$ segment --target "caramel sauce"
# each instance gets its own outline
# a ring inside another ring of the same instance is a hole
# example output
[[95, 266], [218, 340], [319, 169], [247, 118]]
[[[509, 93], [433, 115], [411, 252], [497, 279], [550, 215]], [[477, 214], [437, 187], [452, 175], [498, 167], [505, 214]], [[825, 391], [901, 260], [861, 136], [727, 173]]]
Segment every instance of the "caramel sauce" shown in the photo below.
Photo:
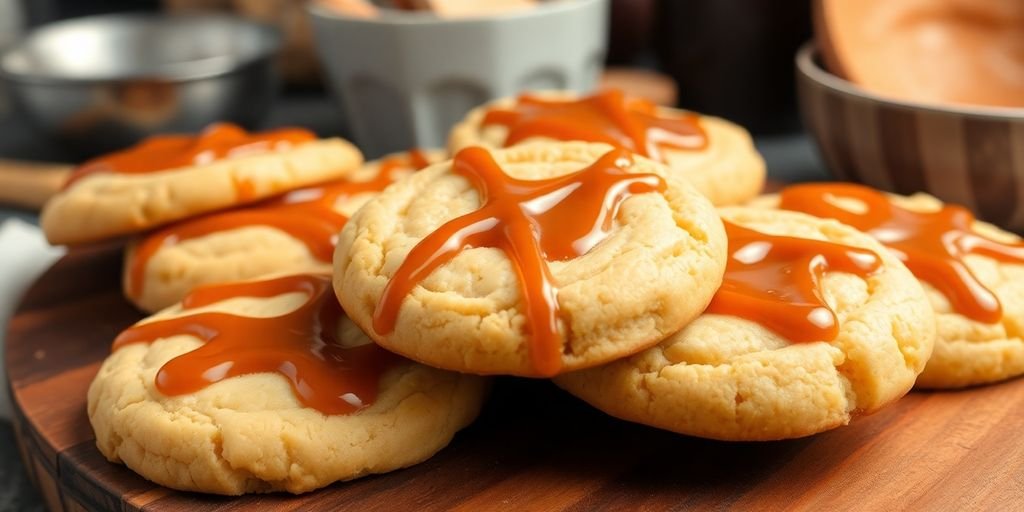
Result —
[[394, 331], [401, 304], [419, 282], [467, 248], [493, 247], [501, 249], [512, 262], [517, 274], [527, 322], [528, 351], [531, 363], [538, 374], [548, 376], [557, 374], [561, 368], [563, 341], [558, 329], [559, 313], [557, 289], [545, 260], [567, 260], [584, 254], [609, 235], [620, 204], [634, 194], [664, 191], [666, 186], [661, 177], [651, 174], [631, 174], [626, 170], [632, 163], [631, 153], [622, 149], [613, 149], [582, 171], [558, 177], [532, 181], [516, 179], [505, 174], [487, 151], [477, 146], [459, 151], [452, 163], [454, 173], [467, 179], [479, 193], [482, 206], [477, 210], [449, 221], [423, 239], [413, 248], [387, 284], [374, 312], [373, 327], [380, 335]]
[[324, 262], [331, 262], [337, 235], [348, 219], [334, 208], [338, 201], [358, 194], [382, 191], [409, 168], [418, 170], [430, 164], [426, 156], [421, 150], [413, 150], [382, 160], [377, 176], [367, 181], [355, 182], [342, 180], [325, 185], [296, 190], [257, 205], [225, 212], [220, 212], [175, 224], [151, 234], [141, 241], [129, 263], [129, 292], [134, 298], [142, 295], [145, 278], [145, 272], [149, 261], [161, 248], [172, 246], [187, 240], [247, 226], [268, 226], [285, 232], [303, 243], [315, 258]]
[[729, 244], [729, 257], [722, 285], [707, 309], [708, 313], [736, 316], [753, 321], [794, 342], [832, 341], [839, 333], [839, 322], [835, 312], [828, 307], [822, 295], [820, 281], [825, 272], [840, 271], [866, 277], [879, 270], [882, 262], [873, 251], [824, 241], [786, 236], [769, 235], [724, 221]]
[[348, 414], [370, 405], [376, 400], [380, 376], [401, 359], [372, 343], [346, 348], [339, 343], [338, 332], [342, 313], [332, 290], [330, 277], [322, 275], [294, 275], [265, 281], [237, 283], [197, 288], [182, 301], [184, 312], [236, 297], [254, 297], [267, 298], [298, 291], [308, 295], [306, 302], [294, 311], [277, 317], [257, 318], [218, 312], [202, 312], [133, 326], [120, 334], [113, 343], [113, 351], [132, 343], [150, 342], [178, 335], [191, 335], [205, 342], [200, 348], [173, 358], [160, 368], [155, 379], [156, 387], [163, 395], [176, 396], [196, 392], [211, 384], [240, 375], [275, 372], [288, 379], [293, 391], [300, 402], [325, 414]]
[[[316, 135], [305, 129], [291, 128], [255, 133], [250, 133], [231, 123], [216, 123], [208, 127], [197, 136], [189, 135], [162, 135], [149, 137], [133, 147], [93, 159], [73, 170], [65, 184], [65, 188], [84, 177], [96, 173], [111, 173], [138, 174], [209, 163], [221, 159], [281, 150], [316, 139]], [[246, 183], [236, 183], [240, 196], [251, 196], [251, 185]]]
[[[989, 239], [972, 231], [975, 216], [968, 209], [955, 205], [946, 205], [937, 212], [914, 212], [892, 204], [884, 194], [864, 186], [849, 184], [809, 184], [788, 187], [781, 194], [780, 208], [804, 212], [815, 216], [835, 219], [867, 233], [889, 248], [918, 278], [929, 283], [947, 297], [956, 312], [979, 322], [996, 323], [1002, 319], [1002, 306], [995, 294], [977, 279], [964, 262], [964, 257], [969, 254], [978, 254], [1009, 263], [1024, 264], [1024, 243], [1008, 244]], [[867, 209], [862, 213], [849, 211], [829, 201], [830, 197], [840, 199], [852, 199], [862, 202]]]
[[665, 147], [680, 149], [697, 150], [707, 147], [707, 137], [694, 114], [684, 113], [673, 116], [659, 115], [656, 104], [640, 98], [627, 98], [621, 90], [608, 89], [575, 101], [546, 99], [524, 95], [519, 97], [515, 106], [510, 110], [490, 110], [485, 114], [483, 125], [503, 125], [510, 129], [504, 145], [510, 146], [532, 137], [607, 143], [659, 161], [664, 161], [661, 149]]

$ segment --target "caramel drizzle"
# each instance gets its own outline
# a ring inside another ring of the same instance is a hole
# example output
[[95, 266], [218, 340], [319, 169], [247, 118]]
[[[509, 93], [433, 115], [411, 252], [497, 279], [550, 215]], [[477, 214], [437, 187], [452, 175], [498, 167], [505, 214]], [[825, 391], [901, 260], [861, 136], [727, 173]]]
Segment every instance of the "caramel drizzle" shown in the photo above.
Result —
[[[1008, 244], [989, 239], [972, 231], [975, 216], [963, 206], [947, 205], [937, 212], [916, 212], [896, 206], [883, 194], [867, 187], [850, 184], [808, 184], [789, 187], [781, 193], [781, 208], [804, 212], [815, 216], [835, 219], [867, 233], [889, 248], [918, 278], [929, 283], [947, 297], [955, 311], [973, 320], [990, 324], [999, 322], [1003, 315], [1002, 306], [997, 296], [980, 282], [963, 261], [967, 254], [983, 255], [1003, 262], [1019, 264], [1024, 263], [1024, 243]], [[862, 202], [867, 209], [864, 213], [850, 211], [830, 202], [828, 197], [852, 199]]]
[[584, 254], [608, 236], [620, 204], [632, 195], [664, 191], [666, 186], [661, 177], [651, 174], [630, 174], [627, 170], [632, 163], [631, 153], [621, 149], [612, 150], [583, 170], [560, 177], [531, 181], [517, 179], [506, 175], [485, 149], [471, 147], [458, 152], [452, 163], [453, 173], [467, 179], [478, 192], [482, 205], [478, 210], [449, 221], [423, 239], [413, 248], [387, 284], [374, 312], [373, 327], [379, 334], [388, 334], [394, 330], [401, 304], [419, 282], [467, 248], [495, 247], [501, 249], [511, 260], [516, 271], [527, 320], [528, 351], [533, 368], [539, 375], [550, 376], [558, 373], [562, 363], [563, 339], [559, 332], [559, 309], [556, 287], [546, 260], [567, 260]]
[[560, 140], [576, 140], [607, 143], [664, 162], [663, 147], [692, 150], [699, 150], [707, 147], [707, 138], [695, 114], [685, 113], [671, 117], [659, 115], [655, 103], [639, 98], [627, 98], [621, 90], [607, 89], [591, 96], [572, 101], [547, 99], [521, 95], [511, 110], [492, 109], [485, 114], [482, 125], [503, 125], [510, 129], [504, 146], [510, 146], [532, 137], [542, 137]]
[[338, 201], [359, 194], [382, 191], [408, 169], [418, 170], [429, 165], [429, 160], [422, 151], [414, 149], [404, 154], [390, 157], [382, 161], [378, 173], [369, 181], [354, 182], [343, 180], [325, 185], [296, 190], [257, 205], [240, 209], [212, 214], [178, 223], [154, 232], [140, 243], [129, 263], [129, 293], [134, 297], [140, 297], [144, 291], [145, 273], [149, 261], [160, 249], [178, 244], [184, 241], [216, 233], [254, 225], [268, 226], [285, 232], [302, 242], [316, 259], [323, 262], [331, 262], [338, 233], [349, 219], [334, 209]]
[[765, 234], [724, 221], [729, 243], [729, 257], [722, 285], [707, 309], [708, 313], [736, 316], [758, 323], [793, 342], [831, 341], [838, 335], [840, 324], [835, 312], [826, 304], [821, 291], [821, 279], [825, 273], [835, 271], [847, 272], [866, 277], [878, 271], [883, 263], [873, 251], [818, 240]]
[[236, 376], [258, 373], [278, 373], [288, 380], [295, 395], [302, 404], [329, 415], [352, 413], [370, 405], [376, 400], [381, 375], [402, 359], [370, 343], [354, 347], [343, 347], [337, 339], [342, 312], [333, 294], [329, 275], [294, 275], [265, 281], [237, 283], [197, 288], [182, 301], [184, 312], [236, 297], [267, 298], [300, 291], [309, 297], [304, 304], [290, 313], [270, 318], [255, 318], [219, 312], [202, 312], [135, 325], [120, 334], [113, 343], [113, 351], [132, 343], [145, 343], [180, 335], [190, 335], [205, 342], [196, 349], [171, 359], [160, 368], [155, 379], [156, 388], [164, 395], [175, 396], [197, 392], [211, 384]]
[[[197, 136], [187, 135], [163, 135], [150, 137], [130, 148], [102, 156], [87, 162], [74, 170], [64, 184], [65, 188], [88, 175], [99, 173], [139, 174], [213, 162], [217, 160], [286, 149], [296, 145], [317, 139], [314, 133], [304, 129], [290, 128], [257, 133], [250, 133], [236, 125], [228, 123], [216, 123], [209, 126]], [[252, 184], [236, 183], [240, 195], [251, 197]]]

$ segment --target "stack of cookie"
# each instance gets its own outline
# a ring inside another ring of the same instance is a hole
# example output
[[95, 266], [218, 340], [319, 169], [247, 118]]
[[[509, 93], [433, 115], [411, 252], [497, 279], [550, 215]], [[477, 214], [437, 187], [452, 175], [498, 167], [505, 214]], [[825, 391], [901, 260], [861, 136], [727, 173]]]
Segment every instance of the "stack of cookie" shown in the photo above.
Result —
[[[473, 111], [450, 133], [450, 160], [439, 153], [397, 155], [358, 170], [358, 151], [337, 140], [351, 157], [335, 160], [338, 182], [261, 199], [286, 188], [284, 159], [313, 141], [271, 149], [195, 151], [179, 158], [172, 146], [148, 163], [190, 159], [190, 167], [131, 175], [112, 164], [74, 181], [44, 214], [44, 224], [58, 242], [88, 228], [105, 236], [156, 228], [130, 243], [125, 268], [125, 293], [143, 309], [167, 308], [121, 333], [89, 391], [89, 413], [101, 452], [156, 482], [175, 488], [227, 494], [280, 490], [303, 492], [338, 481], [415, 464], [441, 449], [481, 408], [488, 375], [552, 378], [557, 385], [611, 415], [686, 434], [728, 440], [769, 440], [809, 435], [845, 424], [903, 397], [923, 370], [928, 386], [957, 386], [1004, 378], [1024, 372], [1020, 338], [1024, 244], [977, 222], [964, 210], [824, 185], [756, 199], [763, 186], [765, 167], [744, 129], [719, 119], [658, 107], [613, 90], [586, 97], [550, 92], [497, 101]], [[116, 192], [125, 213], [77, 213], [79, 227], [59, 231], [72, 206]], [[225, 185], [207, 186], [207, 175], [231, 185], [234, 201], [203, 199], [203, 208], [185, 206]], [[168, 186], [180, 179], [187, 172], [188, 190]], [[215, 174], [207, 167], [251, 170]], [[938, 258], [928, 257], [937, 246], [948, 249]]]
[[100, 450], [111, 460], [122, 462], [149, 479], [174, 488], [231, 494], [285, 489], [300, 492], [365, 474], [387, 471], [419, 462], [436, 452], [477, 415], [486, 388], [481, 378], [437, 370], [404, 360], [377, 347], [344, 317], [330, 287], [331, 259], [339, 230], [364, 201], [405, 175], [443, 159], [444, 152], [412, 150], [365, 164], [357, 148], [342, 139], [319, 140], [308, 130], [288, 129], [250, 134], [234, 125], [218, 124], [195, 136], [161, 136], [81, 165], [43, 211], [42, 224], [50, 242], [77, 245], [127, 235], [123, 283], [126, 297], [147, 312], [161, 311], [122, 333], [89, 390], [89, 414]]

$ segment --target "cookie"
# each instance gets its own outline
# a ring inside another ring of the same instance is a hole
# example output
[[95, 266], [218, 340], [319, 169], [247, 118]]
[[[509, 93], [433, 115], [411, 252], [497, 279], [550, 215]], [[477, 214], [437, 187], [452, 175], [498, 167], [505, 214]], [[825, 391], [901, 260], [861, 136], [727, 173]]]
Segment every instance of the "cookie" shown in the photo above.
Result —
[[[989, 224], [977, 221], [966, 208], [946, 204], [926, 194], [907, 196], [889, 195], [864, 186], [849, 184], [806, 184], [783, 190], [781, 207], [837, 219], [871, 234], [893, 249], [922, 282], [936, 315], [938, 333], [934, 353], [917, 384], [925, 388], [956, 388], [995, 382], [1024, 374], [1024, 246], [1020, 238]], [[778, 206], [781, 196], [767, 196], [756, 203], [762, 206]]]
[[702, 311], [720, 283], [725, 261], [725, 240], [720, 220], [710, 203], [682, 177], [658, 163], [603, 144], [575, 143], [528, 144], [497, 151], [474, 147], [460, 151], [453, 160], [429, 167], [389, 188], [358, 211], [342, 231], [335, 254], [334, 287], [345, 310], [375, 341], [388, 349], [433, 366], [470, 373], [545, 376], [600, 364], [646, 348], [683, 326]]
[[445, 446], [456, 432], [476, 417], [487, 389], [483, 378], [436, 370], [395, 356], [376, 346], [340, 312], [327, 275], [292, 275], [258, 281], [198, 288], [181, 303], [140, 322], [121, 334], [88, 390], [88, 414], [100, 452], [112, 462], [122, 463], [149, 480], [174, 489], [233, 495], [284, 490], [299, 493], [369, 474], [386, 472], [423, 461]]
[[140, 232], [179, 220], [268, 198], [293, 189], [346, 177], [362, 163], [362, 155], [352, 144], [340, 139], [317, 140], [311, 132], [299, 129], [287, 129], [250, 134], [233, 125], [217, 124], [197, 136], [173, 135], [152, 137], [131, 148], [93, 160], [74, 171], [64, 188], [49, 200], [42, 210], [40, 223], [51, 244], [80, 244]]
[[345, 179], [292, 191], [280, 197], [249, 206], [190, 219], [164, 227], [129, 245], [126, 253], [123, 282], [126, 296], [141, 309], [152, 312], [178, 302], [196, 285], [251, 279], [267, 274], [315, 271], [330, 272], [334, 241], [346, 221], [363, 203], [397, 179], [444, 157], [443, 151], [414, 151], [389, 156], [365, 165]]
[[[474, 145], [497, 148], [533, 141], [578, 140], [613, 144], [662, 162], [685, 177], [717, 206], [737, 204], [755, 197], [763, 188], [766, 173], [764, 161], [754, 147], [749, 133], [741, 127], [722, 119], [659, 106], [642, 99], [626, 97], [620, 90], [608, 89], [583, 98], [567, 91], [534, 93], [515, 98], [501, 99], [473, 110], [450, 132], [449, 147], [452, 154], [462, 148]], [[626, 126], [615, 120], [629, 120], [634, 124]]]
[[872, 238], [840, 223], [791, 212], [733, 207], [720, 210], [730, 237], [730, 259], [722, 287], [704, 315], [651, 349], [604, 366], [563, 375], [554, 379], [558, 385], [612, 416], [690, 435], [725, 440], [770, 440], [805, 436], [844, 425], [859, 415], [871, 413], [903, 396], [911, 388], [933, 349], [934, 319], [923, 289], [905, 267]]

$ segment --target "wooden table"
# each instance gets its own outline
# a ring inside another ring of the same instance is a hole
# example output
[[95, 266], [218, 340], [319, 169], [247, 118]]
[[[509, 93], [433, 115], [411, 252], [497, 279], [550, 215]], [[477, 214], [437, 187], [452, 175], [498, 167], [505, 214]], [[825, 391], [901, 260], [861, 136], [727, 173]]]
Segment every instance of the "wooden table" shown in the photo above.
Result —
[[9, 326], [6, 359], [22, 452], [31, 475], [52, 510], [215, 510], [294, 509], [317, 510], [581, 510], [793, 509], [798, 510], [1024, 510], [1024, 419], [1024, 380], [957, 392], [929, 393], [915, 392], [883, 411], [843, 428], [804, 439], [764, 443], [731, 443], [700, 440], [612, 419], [565, 394], [544, 380], [499, 379], [482, 417], [435, 457], [413, 468], [333, 486], [298, 497], [282, 494], [228, 498], [176, 492], [151, 484], [124, 467], [108, 463], [96, 449], [85, 411], [85, 392], [116, 333], [142, 316], [120, 296], [120, 254], [115, 247], [103, 247], [73, 252], [45, 274], [28, 293]]

